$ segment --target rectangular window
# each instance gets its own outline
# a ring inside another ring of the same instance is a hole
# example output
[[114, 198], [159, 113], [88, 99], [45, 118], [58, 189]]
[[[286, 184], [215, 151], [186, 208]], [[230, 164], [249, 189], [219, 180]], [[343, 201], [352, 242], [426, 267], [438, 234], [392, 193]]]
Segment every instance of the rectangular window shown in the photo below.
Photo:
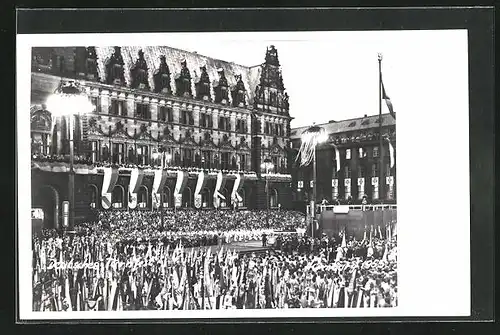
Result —
[[124, 145], [119, 143], [113, 143], [112, 152], [113, 153], [112, 162], [116, 164], [121, 164], [123, 163], [124, 151]]
[[350, 159], [351, 159], [351, 149], [346, 149], [346, 156], [345, 156], [347, 160]]
[[223, 130], [225, 129], [224, 122], [225, 122], [224, 117], [219, 117], [219, 121], [218, 128], [219, 130]]
[[137, 118], [144, 119], [148, 120], [151, 119], [151, 115], [150, 111], [149, 106], [148, 104], [138, 103], [136, 105], [136, 113], [135, 115]]
[[240, 154], [239, 167], [240, 170], [246, 170], [246, 155], [244, 154]]
[[173, 112], [171, 107], [164, 106], [160, 106], [158, 110], [158, 121], [167, 122], [172, 122], [173, 120]]
[[377, 163], [373, 163], [372, 166], [372, 177], [377, 177], [378, 175], [378, 165]]
[[207, 115], [203, 113], [200, 113], [200, 127], [207, 127]]
[[93, 163], [97, 162], [99, 158], [98, 155], [98, 145], [97, 141], [91, 141], [90, 145], [91, 151], [91, 159]]
[[351, 168], [349, 166], [345, 166], [344, 171], [344, 179], [348, 179], [351, 178]]
[[222, 162], [221, 160], [222, 169], [224, 169], [228, 170], [229, 168], [229, 153], [225, 152], [224, 151], [221, 155]]
[[183, 149], [183, 163], [185, 167], [191, 166], [193, 162], [193, 153], [192, 149]]
[[91, 102], [93, 106], [93, 113], [101, 113], [101, 108], [100, 97], [91, 97]]
[[388, 163], [386, 164], [385, 165], [385, 176], [390, 176], [391, 174], [390, 168], [390, 164]]
[[359, 166], [358, 169], [358, 178], [364, 178], [365, 176], [365, 170], [364, 166]]
[[274, 156], [273, 158], [272, 156], [272, 161], [274, 166], [273, 169], [270, 170], [270, 172], [275, 173], [278, 171], [279, 167], [279, 161], [278, 157]]
[[122, 100], [115, 100], [117, 101], [118, 111], [115, 115], [126, 116], [127, 116], [127, 108], [126, 101]]
[[187, 117], [188, 115], [188, 124], [190, 125], [194, 125], [194, 120], [193, 113], [190, 111], [189, 110]]
[[205, 168], [211, 168], [211, 162], [210, 155], [210, 151], [203, 151], [202, 154], [202, 167]]
[[373, 157], [378, 157], [379, 155], [379, 147], [377, 146], [373, 148]]
[[213, 128], [213, 119], [212, 115], [208, 115], [207, 113], [208, 125], [207, 123], [208, 127], [209, 128]]
[[137, 146], [137, 161], [139, 165], [145, 165], [149, 164], [149, 153], [148, 146], [140, 145], [141, 146]]
[[358, 148], [358, 152], [359, 158], [361, 158], [365, 157], [365, 153], [363, 148]]

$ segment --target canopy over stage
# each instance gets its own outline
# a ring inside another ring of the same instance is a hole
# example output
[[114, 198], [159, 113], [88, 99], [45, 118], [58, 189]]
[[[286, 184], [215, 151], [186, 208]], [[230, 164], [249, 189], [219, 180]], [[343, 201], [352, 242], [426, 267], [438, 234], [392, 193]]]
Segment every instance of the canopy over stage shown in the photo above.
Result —
[[367, 210], [355, 209], [351, 209], [339, 211], [323, 210], [319, 216], [319, 225], [320, 233], [324, 233], [331, 237], [337, 235], [345, 229], [347, 236], [354, 236], [358, 239], [362, 239], [366, 228], [368, 234], [372, 225], [374, 230], [378, 230], [378, 226], [383, 232], [388, 225], [394, 226], [397, 221], [397, 211], [394, 205], [387, 208], [370, 208]]

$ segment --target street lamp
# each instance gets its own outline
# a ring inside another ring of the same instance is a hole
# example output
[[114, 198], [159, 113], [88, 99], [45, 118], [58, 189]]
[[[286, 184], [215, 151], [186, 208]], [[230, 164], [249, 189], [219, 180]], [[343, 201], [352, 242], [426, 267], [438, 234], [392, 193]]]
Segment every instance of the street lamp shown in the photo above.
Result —
[[314, 222], [316, 205], [317, 189], [317, 182], [316, 155], [317, 157], [316, 149], [317, 145], [325, 142], [328, 140], [328, 136], [324, 128], [314, 125], [304, 131], [301, 136], [301, 140], [302, 142], [300, 151], [301, 161], [301, 165], [304, 166], [310, 164], [311, 160], [313, 163], [313, 193], [311, 205], [311, 234], [314, 239], [314, 228], [313, 224]]
[[[153, 159], [156, 160], [160, 159], [161, 160], [160, 165], [162, 170], [166, 168], [170, 163], [172, 156], [170, 153], [167, 153], [162, 150], [160, 147], [157, 151], [152, 154]], [[161, 228], [162, 232], [164, 229], [164, 200], [163, 193], [164, 195], [164, 190], [163, 188], [160, 192], [160, 210]]]
[[266, 224], [268, 229], [269, 227], [269, 191], [268, 180], [269, 170], [273, 170], [274, 166], [273, 162], [268, 158], [266, 158], [262, 163], [260, 168], [266, 171], [265, 179], [266, 183], [266, 207], [267, 211], [266, 216]]
[[69, 126], [69, 159], [70, 167], [68, 185], [69, 209], [69, 220], [67, 230], [69, 232], [73, 232], [74, 226], [74, 208], [75, 197], [74, 190], [75, 186], [74, 157], [74, 115], [83, 115], [92, 112], [93, 106], [89, 100], [84, 88], [77, 82], [72, 80], [64, 82], [62, 79], [53, 94], [48, 97], [46, 104], [49, 111], [56, 117], [67, 117]]

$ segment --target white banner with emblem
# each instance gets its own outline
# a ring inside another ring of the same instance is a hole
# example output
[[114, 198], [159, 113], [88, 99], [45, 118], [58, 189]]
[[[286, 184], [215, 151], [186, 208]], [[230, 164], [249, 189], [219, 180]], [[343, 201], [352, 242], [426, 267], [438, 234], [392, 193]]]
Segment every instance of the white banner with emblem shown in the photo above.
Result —
[[333, 199], [337, 199], [338, 197], [338, 179], [332, 179], [332, 197]]
[[244, 177], [244, 173], [238, 173], [234, 182], [233, 191], [232, 189], [231, 199], [234, 207], [238, 206], [243, 200], [240, 194], [239, 193], [243, 186]]
[[386, 184], [389, 186], [387, 192], [387, 198], [389, 199], [393, 199], [394, 180], [394, 177], [392, 176], [387, 176], [386, 179]]
[[202, 207], [202, 199], [201, 190], [205, 187], [208, 177], [207, 179], [208, 176], [206, 172], [200, 171], [198, 174], [197, 183], [194, 196], [194, 202], [195, 208], [199, 208], [198, 209]]
[[379, 182], [378, 177], [373, 177], [371, 178], [372, 190], [372, 199], [378, 199], [379, 195]]
[[349, 178], [345, 179], [344, 178], [345, 194], [345, 199], [348, 199], [351, 195], [351, 179]]
[[134, 168], [131, 172], [130, 180], [129, 185], [129, 196], [128, 207], [131, 209], [135, 209], [137, 205], [137, 194], [142, 183], [144, 172], [142, 169]]
[[115, 186], [118, 179], [118, 168], [105, 167], [104, 170], [104, 176], [103, 178], [101, 203], [103, 208], [107, 209], [111, 208], [112, 204], [112, 192]]
[[358, 199], [362, 200], [365, 194], [365, 179], [360, 177], [357, 181], [358, 189]]
[[182, 194], [185, 187], [187, 183], [188, 177], [188, 173], [183, 171], [177, 171], [177, 179], [175, 189], [174, 191], [175, 207], [178, 208], [182, 206]]
[[216, 186], [215, 187], [213, 201], [215, 209], [220, 207], [220, 200], [226, 200], [225, 197], [220, 191], [224, 188], [226, 179], [224, 175], [222, 173], [220, 170], [217, 176]]
[[152, 192], [152, 204], [153, 208], [160, 208], [161, 201], [161, 193], [163, 190], [167, 177], [167, 170], [158, 169], [154, 171], [154, 178]]

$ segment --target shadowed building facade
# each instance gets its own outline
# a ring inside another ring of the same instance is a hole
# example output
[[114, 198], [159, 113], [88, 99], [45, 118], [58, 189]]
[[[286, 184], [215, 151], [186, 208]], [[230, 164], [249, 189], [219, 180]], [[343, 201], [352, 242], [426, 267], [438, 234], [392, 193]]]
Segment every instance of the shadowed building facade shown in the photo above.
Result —
[[[367, 204], [396, 204], [396, 120], [389, 114], [382, 114], [382, 129], [383, 147], [380, 151], [379, 136], [379, 116], [365, 116], [360, 118], [338, 121], [333, 121], [319, 125], [325, 129], [329, 140], [317, 147], [317, 203], [327, 199], [329, 204], [337, 203], [344, 204], [362, 204], [364, 199]], [[301, 133], [309, 127], [291, 129], [291, 151], [288, 163], [292, 165], [293, 193], [293, 199], [297, 206], [308, 204], [312, 197], [312, 164], [301, 168], [295, 160], [301, 143]], [[382, 156], [383, 180], [380, 180], [379, 173], [381, 152]], [[337, 166], [337, 158], [335, 147], [338, 149], [339, 163]]]
[[[117, 210], [129, 210], [131, 177], [132, 169], [141, 169], [141, 185], [135, 185], [137, 209], [153, 210], [154, 171], [162, 165], [156, 153], [168, 154], [169, 160], [165, 161], [167, 173], [162, 189], [164, 207], [173, 208], [175, 203], [176, 171], [184, 171], [188, 177], [182, 188], [182, 202], [179, 207], [195, 207], [195, 191], [198, 173], [205, 172], [207, 180], [201, 192], [201, 208], [213, 208], [213, 195], [218, 171], [223, 171], [225, 182], [221, 192], [225, 197], [221, 207], [232, 207], [231, 191], [236, 175], [243, 175], [243, 187], [238, 191], [242, 198], [237, 206], [247, 208], [266, 208], [265, 179], [260, 163], [267, 159], [273, 162], [274, 167], [268, 176], [270, 207], [291, 205], [292, 193], [289, 161], [290, 135], [290, 120], [288, 96], [285, 90], [276, 48], [272, 45], [266, 50], [264, 62], [258, 66], [248, 67], [169, 47], [76, 47], [32, 48], [31, 102], [32, 207], [44, 207], [46, 226], [59, 225], [62, 201], [68, 199], [69, 128], [66, 117], [54, 117], [44, 103], [62, 81], [76, 80], [83, 86], [93, 106], [93, 111], [84, 115], [76, 115], [74, 124], [75, 170], [75, 218], [77, 222], [88, 219], [91, 208], [102, 209], [102, 192], [107, 191], [111, 194], [111, 207]], [[112, 190], [102, 190], [105, 170], [110, 167], [118, 172]]]

